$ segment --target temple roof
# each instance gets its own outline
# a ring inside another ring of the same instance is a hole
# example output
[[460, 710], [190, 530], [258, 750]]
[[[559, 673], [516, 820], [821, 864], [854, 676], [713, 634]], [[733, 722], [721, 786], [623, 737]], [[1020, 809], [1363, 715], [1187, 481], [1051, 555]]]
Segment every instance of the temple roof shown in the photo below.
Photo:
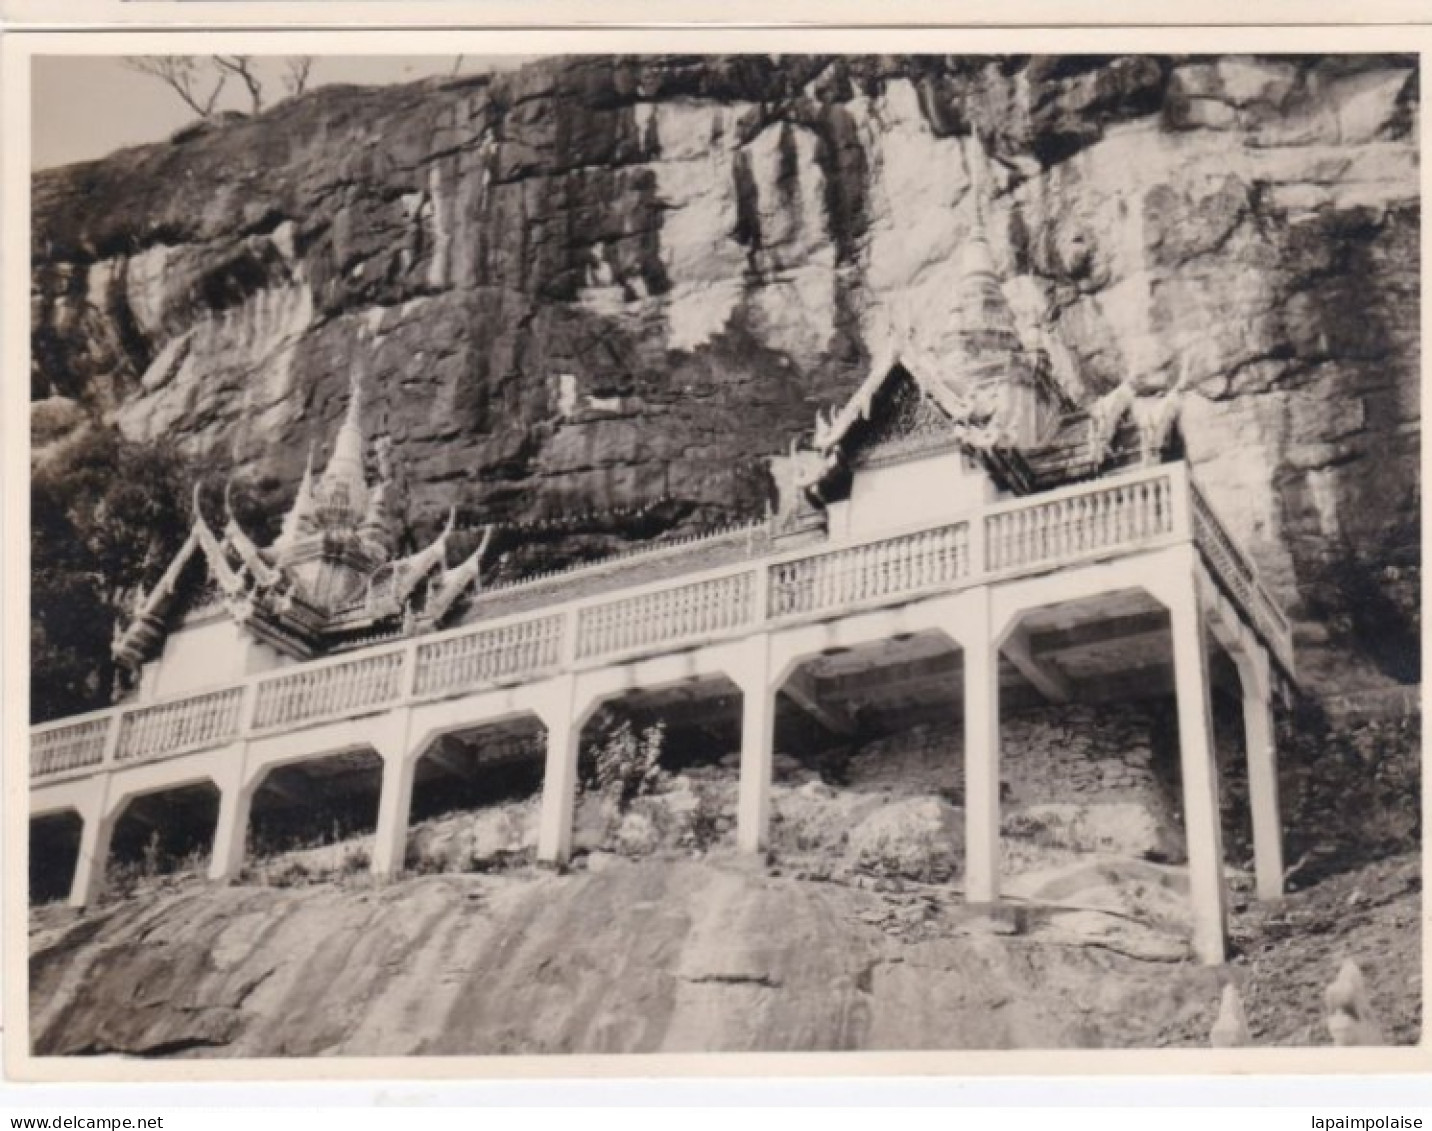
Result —
[[971, 145], [970, 231], [959, 249], [947, 348], [937, 355], [919, 345], [912, 331], [891, 335], [876, 352], [866, 377], [838, 411], [818, 414], [811, 449], [780, 457], [778, 476], [790, 480], [782, 494], [791, 496], [791, 482], [821, 501], [840, 495], [854, 467], [904, 459], [943, 447], [957, 447], [982, 464], [1003, 490], [1025, 494], [1097, 475], [1132, 462], [1164, 459], [1175, 442], [1179, 395], [1138, 397], [1130, 385], [1120, 385], [1086, 407], [1078, 407], [1052, 375], [1046, 353], [1025, 346], [998, 274], [985, 225], [986, 156], [976, 142]]
[[225, 493], [226, 523], [221, 536], [214, 533], [202, 514], [196, 485], [191, 532], [153, 589], [137, 593], [128, 623], [116, 633], [112, 652], [123, 667], [134, 669], [160, 652], [169, 632], [187, 615], [217, 606], [257, 637], [298, 658], [311, 658], [384, 635], [397, 635], [439, 627], [479, 585], [481, 561], [488, 538], [466, 560], [449, 569], [446, 554], [456, 515], [450, 512], [444, 531], [413, 555], [397, 556], [390, 500], [394, 482], [387, 441], [376, 444], [377, 477], [370, 479], [364, 460], [365, 443], [361, 423], [361, 385], [355, 380], [333, 450], [321, 477], [315, 480], [312, 450], [277, 539], [261, 548], [234, 516], [228, 489]]

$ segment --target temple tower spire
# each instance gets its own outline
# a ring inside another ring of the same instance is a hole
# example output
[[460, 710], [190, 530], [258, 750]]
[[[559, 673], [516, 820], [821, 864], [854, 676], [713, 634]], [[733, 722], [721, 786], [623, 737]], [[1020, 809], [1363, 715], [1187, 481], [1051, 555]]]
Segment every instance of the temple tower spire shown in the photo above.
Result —
[[273, 543], [274, 552], [282, 554], [315, 529], [315, 508], [313, 474], [314, 448], [310, 442], [305, 468], [294, 499], [282, 522], [280, 533]]
[[366, 510], [368, 490], [363, 458], [364, 440], [361, 423], [362, 401], [362, 379], [356, 369], [350, 384], [349, 403], [329, 460], [316, 489], [316, 499], [319, 519], [324, 526], [353, 526], [360, 520]]

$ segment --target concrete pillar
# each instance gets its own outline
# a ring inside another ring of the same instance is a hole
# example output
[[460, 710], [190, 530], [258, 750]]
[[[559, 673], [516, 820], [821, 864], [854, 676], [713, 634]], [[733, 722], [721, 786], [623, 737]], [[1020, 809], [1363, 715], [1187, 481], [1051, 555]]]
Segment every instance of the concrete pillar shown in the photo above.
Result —
[[738, 849], [743, 852], [760, 853], [768, 847], [773, 758], [776, 689], [770, 685], [770, 637], [762, 633], [751, 641], [746, 661], [737, 681], [742, 690], [742, 730], [737, 830]]
[[219, 811], [213, 843], [209, 872], [210, 880], [222, 881], [236, 878], [242, 869], [245, 859], [247, 835], [253, 797], [257, 789], [257, 781], [252, 783], [236, 780], [222, 788]]
[[570, 857], [573, 839], [579, 748], [583, 720], [575, 714], [574, 681], [569, 677], [560, 683], [560, 692], [554, 695], [552, 706], [541, 713], [547, 732], [547, 751], [542, 790], [537, 859], [550, 863], [563, 863]]
[[107, 811], [105, 789], [95, 804], [82, 811], [81, 841], [69, 901], [71, 907], [84, 907], [94, 902], [103, 890], [107, 864], [113, 832], [120, 813]]
[[992, 633], [987, 589], [971, 592], [970, 612], [958, 627], [963, 649], [963, 716], [965, 775], [965, 899], [972, 903], [993, 903], [999, 898], [1000, 750], [1000, 716], [998, 667], [999, 649]]
[[1190, 577], [1187, 588], [1169, 602], [1177, 700], [1181, 777], [1194, 927], [1193, 947], [1200, 962], [1212, 965], [1220, 964], [1225, 960], [1226, 916], [1217, 773], [1213, 745], [1207, 649], [1199, 602]]
[[1257, 894], [1261, 900], [1278, 900], [1284, 894], [1282, 828], [1278, 791], [1277, 763], [1270, 663], [1260, 644], [1252, 643], [1246, 653], [1237, 657], [1241, 684]]
[[379, 810], [371, 860], [372, 874], [384, 878], [391, 878], [400, 874], [404, 866], [413, 788], [417, 760], [406, 749], [397, 746], [383, 754], [383, 768]]

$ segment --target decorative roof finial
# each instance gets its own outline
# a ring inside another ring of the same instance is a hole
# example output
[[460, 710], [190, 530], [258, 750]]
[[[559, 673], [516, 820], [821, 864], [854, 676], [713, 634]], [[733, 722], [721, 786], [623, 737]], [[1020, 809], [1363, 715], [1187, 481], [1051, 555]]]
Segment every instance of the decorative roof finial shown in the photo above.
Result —
[[356, 367], [351, 378], [349, 400], [344, 419], [334, 443], [334, 449], [317, 487], [317, 502], [320, 521], [327, 525], [355, 525], [362, 517], [366, 508], [368, 489], [364, 467], [364, 442], [361, 424], [362, 396], [361, 371]]
[[273, 549], [281, 553], [293, 545], [296, 540], [310, 531], [314, 522], [315, 505], [313, 495], [313, 479], [314, 445], [310, 442], [305, 468], [293, 502], [282, 523], [280, 533], [273, 543]]
[[987, 236], [988, 172], [989, 159], [983, 143], [977, 134], [972, 133], [966, 149], [966, 161], [969, 173], [969, 195], [971, 199], [971, 228], [962, 262], [962, 274], [981, 273], [995, 274]]
[[973, 135], [966, 149], [970, 177], [971, 223], [969, 234], [960, 249], [957, 261], [956, 323], [959, 348], [955, 360], [955, 370], [963, 383], [978, 382], [997, 376], [1008, 368], [1009, 360], [1021, 351], [1022, 345], [1016, 329], [1013, 313], [1003, 293], [986, 232], [987, 179], [988, 157], [978, 136]]

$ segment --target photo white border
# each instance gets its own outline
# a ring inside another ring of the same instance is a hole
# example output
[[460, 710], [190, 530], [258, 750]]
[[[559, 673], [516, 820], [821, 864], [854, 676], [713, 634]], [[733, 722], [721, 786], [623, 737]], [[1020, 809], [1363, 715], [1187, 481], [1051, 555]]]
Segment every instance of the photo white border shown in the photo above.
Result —
[[[1180, 1076], [1187, 1074], [1424, 1074], [1432, 1070], [1425, 996], [1420, 1045], [1371, 1049], [1292, 1048], [712, 1054], [158, 1060], [34, 1057], [28, 1052], [26, 879], [28, 774], [28, 481], [30, 59], [35, 55], [100, 55], [157, 53], [450, 54], [769, 53], [929, 54], [1040, 53], [1418, 53], [1425, 73], [1432, 27], [1119, 28], [1074, 32], [1067, 28], [983, 29], [684, 28], [487, 31], [204, 31], [11, 32], [3, 37], [0, 76], [3, 81], [3, 244], [3, 390], [0, 394], [0, 523], [3, 576], [3, 706], [0, 741], [3, 752], [3, 1008], [6, 1074], [12, 1078], [51, 1082], [104, 1081], [497, 1080], [780, 1077], [819, 1078], [887, 1077]], [[1427, 399], [1429, 233], [1422, 217], [1423, 409]], [[1427, 115], [1419, 112], [1422, 198], [1427, 199]], [[1423, 972], [1428, 966], [1430, 915], [1422, 906]]]
[[0, 16], [8, 23], [36, 27], [315, 28], [495, 28], [734, 27], [768, 28], [775, 26], [915, 28], [959, 26], [997, 28], [1056, 26], [1063, 28], [1286, 25], [1291, 26], [1408, 25], [1432, 23], [1426, 0], [1205, 0], [1186, 4], [1141, 0], [861, 0], [627, 0], [0, 0]]

